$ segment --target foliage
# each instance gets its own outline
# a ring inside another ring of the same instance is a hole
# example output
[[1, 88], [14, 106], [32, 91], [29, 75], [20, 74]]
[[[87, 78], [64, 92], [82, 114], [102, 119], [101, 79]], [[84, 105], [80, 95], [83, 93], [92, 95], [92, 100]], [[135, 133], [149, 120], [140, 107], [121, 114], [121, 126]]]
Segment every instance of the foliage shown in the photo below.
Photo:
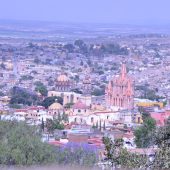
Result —
[[5, 96], [5, 95], [1, 90], [0, 92], [0, 96]]
[[98, 158], [97, 157], [97, 152], [96, 148], [92, 147], [87, 144], [80, 144], [72, 143], [68, 143], [67, 145], [57, 150], [57, 154], [61, 156], [59, 156], [57, 157], [57, 161], [59, 164], [68, 165], [78, 165], [82, 166], [91, 167], [96, 163]]
[[62, 106], [63, 102], [63, 99], [61, 97], [57, 96], [51, 96], [53, 97], [48, 97], [43, 100], [41, 104], [43, 106], [46, 108], [47, 108], [52, 104], [55, 102], [56, 102], [57, 99], [57, 102], [61, 104]]
[[78, 88], [72, 89], [73, 92], [80, 94], [82, 94], [82, 91]]
[[135, 130], [135, 142], [137, 146], [137, 147], [141, 148], [145, 148], [150, 146], [153, 145], [153, 135], [155, 132], [156, 128], [156, 124], [155, 120], [150, 117], [149, 117], [145, 119], [144, 118], [144, 122], [142, 126]]
[[47, 129], [49, 133], [54, 133], [52, 132], [56, 129], [63, 130], [64, 128], [64, 124], [62, 122], [62, 118], [61, 120], [57, 119], [51, 120], [53, 119], [47, 119], [46, 124]]
[[0, 125], [0, 139], [1, 137], [0, 144], [0, 164], [9, 165], [33, 165], [50, 163], [54, 162], [56, 158], [55, 157], [54, 151], [51, 146], [45, 143], [42, 143], [39, 135], [34, 127], [30, 127], [24, 123], [10, 122], [2, 122], [1, 120]]
[[32, 76], [28, 75], [24, 75], [23, 76], [22, 75], [20, 79], [21, 81], [24, 80], [22, 81], [28, 80], [32, 80], [34, 78]]
[[158, 129], [155, 135], [155, 145], [156, 143], [159, 147], [158, 151], [156, 152], [154, 161], [153, 162], [153, 166], [152, 164], [153, 169], [170, 169], [170, 119], [169, 117], [165, 125], [165, 126], [158, 128]]
[[48, 91], [46, 87], [43, 83], [39, 82], [36, 82], [35, 85], [36, 85], [35, 90], [36, 91], [40, 93], [41, 93], [42, 96], [47, 96]]
[[112, 166], [116, 167], [121, 166], [121, 168], [140, 168], [147, 167], [147, 157], [143, 155], [139, 155], [132, 153], [128, 152], [124, 147], [123, 149], [123, 141], [122, 139], [118, 139], [113, 142], [111, 139], [106, 137], [107, 138], [103, 138], [103, 141], [105, 145], [106, 152], [106, 156], [108, 160], [109, 160], [112, 165]]
[[4, 63], [1, 63], [0, 66], [1, 69], [6, 69], [6, 67]]
[[37, 56], [34, 60], [34, 63], [39, 64], [41, 61]]
[[64, 49], [65, 49], [70, 53], [74, 52], [74, 45], [72, 44], [66, 44], [65, 46], [64, 44]]
[[74, 104], [75, 103], [67, 103], [67, 105], [66, 103], [64, 107], [68, 109], [72, 107]]
[[104, 47], [104, 52], [106, 53], [120, 55], [128, 55], [128, 51], [127, 48], [123, 47], [119, 47], [121, 46], [118, 44], [108, 44], [104, 45], [103, 49]]
[[29, 106], [33, 104], [36, 104], [38, 101], [38, 96], [34, 93], [30, 91], [29, 91], [26, 89], [15, 86], [15, 87], [12, 88], [10, 94], [11, 92], [11, 97], [10, 104], [14, 105], [16, 104], [20, 104], [29, 105]]
[[105, 90], [100, 88], [95, 88], [92, 92], [91, 94], [95, 96], [101, 96], [105, 94]]
[[143, 92], [143, 96], [142, 94], [141, 98], [145, 98], [146, 99], [160, 101], [158, 100], [163, 99], [163, 97], [156, 94], [156, 91], [152, 89], [150, 89], [147, 87], [146, 86]]

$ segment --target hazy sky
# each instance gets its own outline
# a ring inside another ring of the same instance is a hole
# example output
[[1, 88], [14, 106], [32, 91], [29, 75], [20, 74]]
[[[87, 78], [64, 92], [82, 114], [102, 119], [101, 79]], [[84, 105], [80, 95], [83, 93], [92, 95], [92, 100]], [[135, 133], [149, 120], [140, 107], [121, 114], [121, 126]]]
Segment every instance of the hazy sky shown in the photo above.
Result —
[[157, 24], [164, 23], [162, 24], [170, 23], [170, 0], [0, 0], [0, 19], [5, 19], [28, 20], [39, 20], [52, 21], [75, 22], [80, 22], [101, 23], [105, 23], [136, 24], [148, 24], [152, 23]]

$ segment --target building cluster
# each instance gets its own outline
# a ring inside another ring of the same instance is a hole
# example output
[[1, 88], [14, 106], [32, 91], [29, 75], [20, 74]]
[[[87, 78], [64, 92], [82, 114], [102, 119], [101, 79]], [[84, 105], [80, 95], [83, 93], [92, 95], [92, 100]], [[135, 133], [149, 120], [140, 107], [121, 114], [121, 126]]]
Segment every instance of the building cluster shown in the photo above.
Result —
[[[46, 125], [48, 120], [56, 120], [66, 115], [67, 120], [60, 120], [64, 126], [64, 130], [55, 130], [51, 138], [46, 127], [42, 135], [42, 140], [58, 146], [62, 146], [69, 142], [84, 142], [97, 147], [102, 151], [104, 147], [102, 139], [105, 135], [113, 139], [123, 138], [124, 146], [133, 152], [136, 148], [133, 130], [138, 127], [143, 123], [142, 114], [141, 110], [150, 114], [152, 118], [156, 120], [157, 126], [163, 126], [170, 115], [169, 102], [170, 91], [169, 80], [170, 58], [168, 44], [169, 42], [167, 37], [157, 37], [157, 36], [148, 41], [144, 41], [143, 37], [127, 37], [115, 39], [123, 46], [128, 46], [129, 55], [125, 57], [120, 55], [106, 55], [101, 60], [101, 56], [90, 56], [89, 58], [84, 54], [80, 53], [79, 49], [76, 46], [74, 52], [70, 52], [63, 43], [41, 41], [37, 41], [29, 43], [25, 40], [16, 43], [17, 40], [12, 40], [0, 39], [0, 99], [0, 108], [1, 120], [7, 120], [24, 121], [30, 125], [35, 125], [41, 127], [42, 123]], [[41, 102], [35, 104], [31, 103], [30, 106], [18, 103], [16, 108], [14, 104], [11, 104], [11, 89], [16, 86], [34, 92]], [[47, 108], [38, 105], [47, 98], [59, 97], [62, 101], [57, 100], [53, 101]], [[36, 83], [41, 81], [48, 91], [46, 95], [41, 94], [41, 91], [36, 91]]]

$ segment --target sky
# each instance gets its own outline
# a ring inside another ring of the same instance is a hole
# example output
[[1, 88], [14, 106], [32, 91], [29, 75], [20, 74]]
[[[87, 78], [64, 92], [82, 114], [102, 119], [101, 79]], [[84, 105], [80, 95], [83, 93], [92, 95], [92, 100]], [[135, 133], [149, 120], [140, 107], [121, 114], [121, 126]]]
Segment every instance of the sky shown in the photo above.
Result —
[[47, 21], [71, 22], [78, 23], [105, 23], [128, 24], [170, 24], [170, 0], [0, 0], [0, 19], [7, 20], [24, 20]]

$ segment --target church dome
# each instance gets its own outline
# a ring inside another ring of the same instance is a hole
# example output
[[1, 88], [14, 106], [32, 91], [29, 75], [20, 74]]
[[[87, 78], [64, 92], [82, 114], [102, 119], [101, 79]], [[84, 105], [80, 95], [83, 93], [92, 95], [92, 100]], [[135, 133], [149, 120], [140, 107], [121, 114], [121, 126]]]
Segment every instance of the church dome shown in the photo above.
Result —
[[60, 75], [59, 75], [57, 79], [58, 82], [65, 82], [69, 81], [69, 78], [64, 74]]
[[53, 104], [49, 106], [49, 110], [63, 110], [63, 106], [60, 104], [56, 102], [57, 103], [53, 103]]

